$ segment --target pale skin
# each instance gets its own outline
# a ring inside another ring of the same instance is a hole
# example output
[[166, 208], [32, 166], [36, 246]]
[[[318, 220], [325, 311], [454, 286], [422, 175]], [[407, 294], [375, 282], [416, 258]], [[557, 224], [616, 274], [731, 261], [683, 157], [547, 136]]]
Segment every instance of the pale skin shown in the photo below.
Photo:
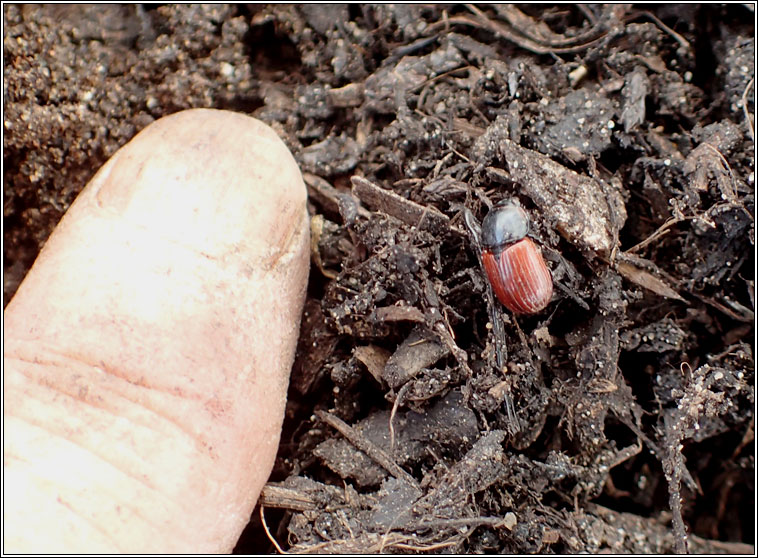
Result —
[[246, 525], [275, 459], [308, 271], [308, 233], [305, 189], [296, 163], [272, 129], [249, 117], [224, 111], [191, 110], [164, 118], [145, 129], [101, 168], [61, 221], [4, 313], [4, 551], [13, 553], [230, 552]]

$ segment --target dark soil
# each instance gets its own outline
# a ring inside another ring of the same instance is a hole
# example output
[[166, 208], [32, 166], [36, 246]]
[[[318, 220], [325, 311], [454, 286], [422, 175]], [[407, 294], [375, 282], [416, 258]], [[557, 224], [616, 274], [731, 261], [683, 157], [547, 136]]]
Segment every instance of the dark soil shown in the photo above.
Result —
[[[296, 156], [309, 189], [313, 239], [311, 280], [278, 461], [238, 551], [273, 551], [260, 517], [283, 549], [326, 552], [663, 553], [674, 551], [752, 553], [755, 534], [754, 322], [754, 14], [751, 5], [561, 6], [312, 5], [308, 6], [4, 6], [4, 300], [6, 304], [60, 217], [99, 166], [138, 131], [162, 115], [193, 107], [225, 108], [251, 114], [276, 128]], [[514, 197], [531, 216], [531, 232], [554, 274], [554, 301], [535, 316], [513, 316], [492, 299], [461, 215], [466, 207], [481, 221], [490, 205]]]

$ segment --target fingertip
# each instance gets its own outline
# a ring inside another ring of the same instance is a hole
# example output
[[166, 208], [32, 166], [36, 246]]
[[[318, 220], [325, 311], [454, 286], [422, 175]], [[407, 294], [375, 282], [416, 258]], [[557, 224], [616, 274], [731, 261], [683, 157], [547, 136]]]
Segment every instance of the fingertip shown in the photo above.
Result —
[[[177, 512], [166, 518], [165, 507], [143, 502], [132, 530], [159, 523], [165, 536], [153, 549], [178, 549], [192, 541], [218, 551], [230, 550], [242, 529], [269, 474], [277, 447], [309, 268], [306, 192], [295, 160], [273, 130], [253, 118], [223, 111], [196, 109], [160, 119], [140, 133], [99, 171], [61, 221], [5, 312], [7, 366], [20, 379], [11, 408], [18, 419], [36, 421], [55, 439], [63, 438], [86, 450], [76, 455], [119, 455], [117, 465], [144, 490], [145, 480], [156, 489], [155, 499], [175, 502]], [[55, 499], [64, 494], [74, 514], [106, 518], [114, 503], [84, 499], [64, 485], [56, 488]], [[92, 465], [93, 486], [113, 476], [107, 458]], [[135, 490], [126, 482], [110, 493], [129, 501]], [[60, 458], [51, 442], [50, 467]], [[43, 406], [36, 404], [43, 389], [50, 391]], [[116, 549], [135, 550], [126, 539]], [[125, 435], [125, 425], [140, 425]]]

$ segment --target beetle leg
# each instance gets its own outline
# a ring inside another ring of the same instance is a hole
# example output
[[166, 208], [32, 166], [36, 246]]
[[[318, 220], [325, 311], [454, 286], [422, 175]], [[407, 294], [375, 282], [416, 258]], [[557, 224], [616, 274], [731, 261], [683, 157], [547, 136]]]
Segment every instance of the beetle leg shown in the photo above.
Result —
[[476, 248], [477, 252], [481, 252], [481, 227], [472, 212], [467, 207], [463, 207], [463, 212], [464, 222], [468, 230], [472, 242]]

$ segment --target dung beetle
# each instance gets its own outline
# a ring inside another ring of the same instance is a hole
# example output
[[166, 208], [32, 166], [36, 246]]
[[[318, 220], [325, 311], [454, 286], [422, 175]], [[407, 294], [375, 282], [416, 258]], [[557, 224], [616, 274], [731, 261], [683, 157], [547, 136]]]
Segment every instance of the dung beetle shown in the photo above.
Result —
[[493, 207], [483, 220], [479, 239], [480, 243], [482, 265], [493, 290], [499, 301], [511, 311], [518, 314], [533, 314], [541, 311], [548, 305], [552, 297], [553, 289], [552, 277], [539, 249], [527, 235], [529, 231], [529, 220], [525, 211], [511, 200], [504, 200]]

